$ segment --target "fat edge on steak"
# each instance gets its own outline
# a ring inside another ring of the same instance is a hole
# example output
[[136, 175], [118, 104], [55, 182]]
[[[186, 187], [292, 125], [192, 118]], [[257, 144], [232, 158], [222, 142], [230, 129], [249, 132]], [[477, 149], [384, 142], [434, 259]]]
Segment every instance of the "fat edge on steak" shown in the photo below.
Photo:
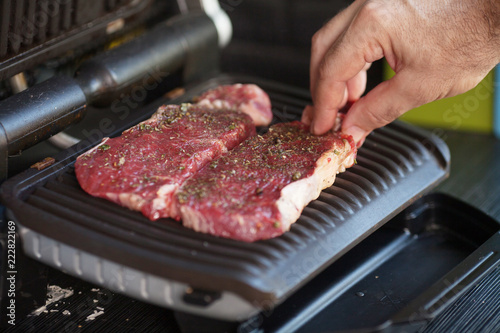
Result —
[[[89, 173], [92, 166], [82, 167], [83, 161], [95, 154], [103, 153], [112, 148], [112, 139], [105, 138], [101, 144], [79, 157], [75, 166], [77, 177], [83, 189], [92, 195], [102, 197], [132, 209], [141, 211], [152, 220], [162, 217], [182, 218], [184, 225], [198, 231], [210, 233], [214, 235], [247, 241], [253, 241], [277, 236], [288, 230], [291, 224], [296, 221], [307, 204], [318, 197], [322, 189], [332, 185], [336, 174], [343, 171], [354, 163], [356, 152], [352, 138], [343, 136], [336, 132], [329, 133], [321, 152], [310, 160], [314, 165], [300, 172], [294, 171], [291, 175], [289, 170], [282, 173], [289, 179], [282, 179], [274, 195], [265, 205], [270, 206], [272, 212], [266, 216], [257, 208], [256, 214], [242, 214], [229, 209], [219, 214], [201, 209], [175, 200], [174, 194], [191, 176], [194, 180], [208, 168], [200, 169], [255, 132], [254, 126], [249, 132], [248, 123], [237, 127], [234, 122], [225, 129], [234, 132], [238, 138], [228, 145], [221, 143], [219, 139], [208, 140], [208, 146], [214, 146], [219, 148], [187, 152], [198, 157], [191, 159], [192, 165], [179, 160], [170, 165], [178, 179], [172, 182], [171, 175], [148, 173], [146, 183], [153, 179], [157, 180], [145, 187], [120, 188], [110, 191], [95, 186], [102, 185], [103, 178], [93, 180], [92, 175], [103, 175], [99, 168], [109, 163], [94, 161], [96, 168]], [[236, 85], [216, 88], [199, 97], [200, 104], [212, 108], [220, 107], [247, 113], [254, 121], [269, 122], [271, 118], [269, 98], [264, 92], [254, 85]], [[167, 106], [162, 108], [151, 118], [124, 132], [136, 129], [153, 128], [165, 109], [180, 108], [179, 106]], [[319, 138], [310, 135], [308, 129], [300, 122], [272, 126], [270, 133], [277, 127], [291, 126], [302, 129], [302, 143]], [[255, 203], [248, 202], [248, 198], [234, 196], [230, 201], [238, 201], [237, 208], [255, 209]], [[266, 198], [268, 187], [257, 185], [250, 192]], [[290, 165], [289, 161], [280, 161], [273, 166], [286, 170]], [[130, 159], [121, 157], [112, 164], [119, 167]], [[205, 110], [209, 113], [214, 111], [195, 105], [195, 109]], [[148, 167], [148, 160], [142, 160], [143, 167]], [[261, 102], [257, 104], [251, 99], [262, 98]], [[184, 105], [184, 112], [193, 107]], [[111, 181], [124, 177], [118, 174]], [[229, 185], [235, 187], [239, 186], [238, 182]], [[262, 152], [256, 151], [256, 156], [260, 156]], [[266, 135], [257, 138], [266, 140]], [[218, 133], [227, 136], [231, 133]], [[217, 172], [224, 171], [220, 167]], [[252, 112], [259, 116], [252, 116]], [[182, 198], [183, 188], [180, 192]]]
[[176, 196], [180, 210], [183, 225], [198, 231], [218, 236], [249, 242], [276, 237], [289, 230], [291, 225], [296, 221], [307, 204], [318, 197], [322, 190], [332, 185], [338, 173], [353, 165], [356, 157], [356, 146], [351, 136], [346, 136], [338, 132], [331, 132], [322, 136], [315, 136], [309, 133], [309, 127], [299, 122], [275, 124], [265, 135], [252, 137], [198, 172], [179, 189]]

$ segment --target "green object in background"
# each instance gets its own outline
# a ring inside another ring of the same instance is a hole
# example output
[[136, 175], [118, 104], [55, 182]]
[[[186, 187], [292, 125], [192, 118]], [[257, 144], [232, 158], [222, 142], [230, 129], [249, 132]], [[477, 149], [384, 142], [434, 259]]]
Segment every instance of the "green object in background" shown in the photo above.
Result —
[[493, 110], [494, 116], [494, 133], [497, 139], [500, 139], [500, 64], [497, 64], [495, 72], [495, 81], [494, 79], [495, 94], [493, 103], [494, 105], [494, 112]]
[[[461, 95], [432, 102], [417, 108], [411, 110], [400, 117], [399, 119], [422, 126], [435, 128], [437, 127], [456, 130], [490, 133], [493, 131], [493, 98], [495, 93], [494, 88], [494, 71], [492, 71], [473, 89]], [[394, 73], [387, 63], [385, 63], [384, 76], [386, 80], [392, 77]]]

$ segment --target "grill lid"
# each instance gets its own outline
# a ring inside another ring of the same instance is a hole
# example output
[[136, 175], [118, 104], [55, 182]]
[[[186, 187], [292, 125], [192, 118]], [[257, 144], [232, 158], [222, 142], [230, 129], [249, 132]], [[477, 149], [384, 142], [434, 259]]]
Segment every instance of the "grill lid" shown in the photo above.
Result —
[[[290, 231], [274, 239], [249, 243], [214, 237], [187, 229], [174, 220], [164, 219], [152, 222], [140, 214], [101, 199], [92, 197], [81, 190], [74, 175], [73, 164], [78, 155], [89, 148], [76, 146], [56, 156], [56, 163], [50, 168], [40, 171], [31, 169], [6, 181], [1, 188], [2, 201], [7, 207], [11, 218], [37, 233], [94, 255], [152, 275], [185, 283], [195, 288], [213, 291], [230, 291], [255, 304], [278, 304], [301, 286], [444, 178], [449, 170], [449, 152], [444, 142], [422, 130], [400, 122], [396, 122], [370, 134], [358, 153], [357, 164], [338, 176], [333, 186], [323, 191], [319, 198], [308, 205]], [[272, 82], [246, 77], [220, 76], [188, 89], [186, 94], [179, 99], [171, 102], [178, 103], [189, 100], [203, 91], [221, 84], [240, 82], [257, 83], [271, 96], [276, 122], [298, 119], [304, 106], [311, 101], [307, 92]], [[149, 108], [147, 115], [151, 114], [156, 110]]]
[[10, 77], [25, 70], [55, 57], [63, 55], [70, 50], [74, 51], [89, 50], [88, 45], [97, 46], [96, 40], [104, 42], [107, 36], [127, 25], [135, 26], [146, 17], [148, 6], [149, 8], [154, 1], [110, 0], [65, 1], [43, 0], [38, 1], [30, 0], [5, 0], [0, 2], [0, 81]]

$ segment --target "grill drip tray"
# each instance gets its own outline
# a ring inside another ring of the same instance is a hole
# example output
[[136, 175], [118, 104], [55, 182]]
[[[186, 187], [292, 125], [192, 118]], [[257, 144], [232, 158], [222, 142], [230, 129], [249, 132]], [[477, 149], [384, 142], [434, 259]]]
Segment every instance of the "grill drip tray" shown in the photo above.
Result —
[[397, 331], [413, 332], [419, 329], [476, 284], [483, 277], [498, 268], [500, 261], [500, 224], [480, 211], [444, 194], [432, 194], [423, 197], [389, 222], [333, 264], [275, 310], [269, 318], [263, 317], [261, 326], [265, 332], [336, 332], [345, 331], [354, 332]]
[[[89, 196], [81, 190], [74, 175], [73, 166], [76, 157], [90, 147], [75, 146], [55, 157], [57, 163], [43, 171], [29, 170], [6, 181], [1, 188], [2, 199], [8, 210], [8, 217], [18, 223], [25, 251], [29, 256], [75, 276], [144, 301], [193, 314], [229, 321], [241, 321], [282, 303], [313, 278], [444, 178], [449, 171], [449, 153], [445, 144], [437, 138], [417, 128], [396, 122], [371, 134], [358, 154], [358, 164], [339, 175], [334, 185], [323, 191], [320, 197], [309, 205], [289, 232], [277, 238], [250, 244], [214, 237], [183, 228], [178, 222], [166, 218], [152, 223], [139, 213], [130, 211], [107, 201]], [[276, 121], [287, 121], [297, 119], [310, 98], [306, 92], [271, 82], [243, 77], [220, 76], [187, 89], [186, 94], [170, 103], [181, 103], [216, 85], [243, 82], [256, 83], [270, 94]], [[154, 108], [150, 108], [134, 122], [127, 125], [131, 126], [155, 112]]]

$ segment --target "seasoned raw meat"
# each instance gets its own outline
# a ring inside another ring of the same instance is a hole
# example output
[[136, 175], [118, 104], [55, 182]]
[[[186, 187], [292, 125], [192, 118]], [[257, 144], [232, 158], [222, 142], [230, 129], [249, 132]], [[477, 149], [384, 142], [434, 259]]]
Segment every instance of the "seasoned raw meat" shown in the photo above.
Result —
[[198, 104], [213, 108], [238, 110], [247, 114], [252, 118], [256, 126], [266, 126], [270, 124], [273, 116], [272, 113], [270, 100], [267, 94], [259, 87], [253, 84], [236, 84], [232, 85], [224, 85], [208, 91], [197, 98]]
[[243, 113], [230, 110], [213, 110], [191, 104], [184, 104], [180, 106], [173, 105], [163, 106], [149, 119], [127, 130], [119, 137], [110, 139], [106, 138], [98, 146], [78, 157], [75, 166], [76, 176], [82, 188], [91, 195], [108, 199], [131, 209], [140, 211], [152, 220], [162, 217], [171, 217], [178, 218], [178, 213], [171, 204], [173, 194], [182, 183], [205, 165], [255, 133], [255, 128], [250, 117]]
[[250, 242], [275, 237], [289, 230], [291, 224], [296, 221], [307, 204], [318, 197], [322, 189], [332, 186], [337, 172], [342, 172], [353, 164], [356, 156], [356, 147], [352, 137], [333, 132], [320, 136], [311, 135], [307, 126], [299, 122], [275, 124], [265, 135], [252, 137], [236, 148], [209, 164], [184, 183], [177, 193], [176, 198], [180, 207], [182, 222], [184, 226], [209, 234]]

